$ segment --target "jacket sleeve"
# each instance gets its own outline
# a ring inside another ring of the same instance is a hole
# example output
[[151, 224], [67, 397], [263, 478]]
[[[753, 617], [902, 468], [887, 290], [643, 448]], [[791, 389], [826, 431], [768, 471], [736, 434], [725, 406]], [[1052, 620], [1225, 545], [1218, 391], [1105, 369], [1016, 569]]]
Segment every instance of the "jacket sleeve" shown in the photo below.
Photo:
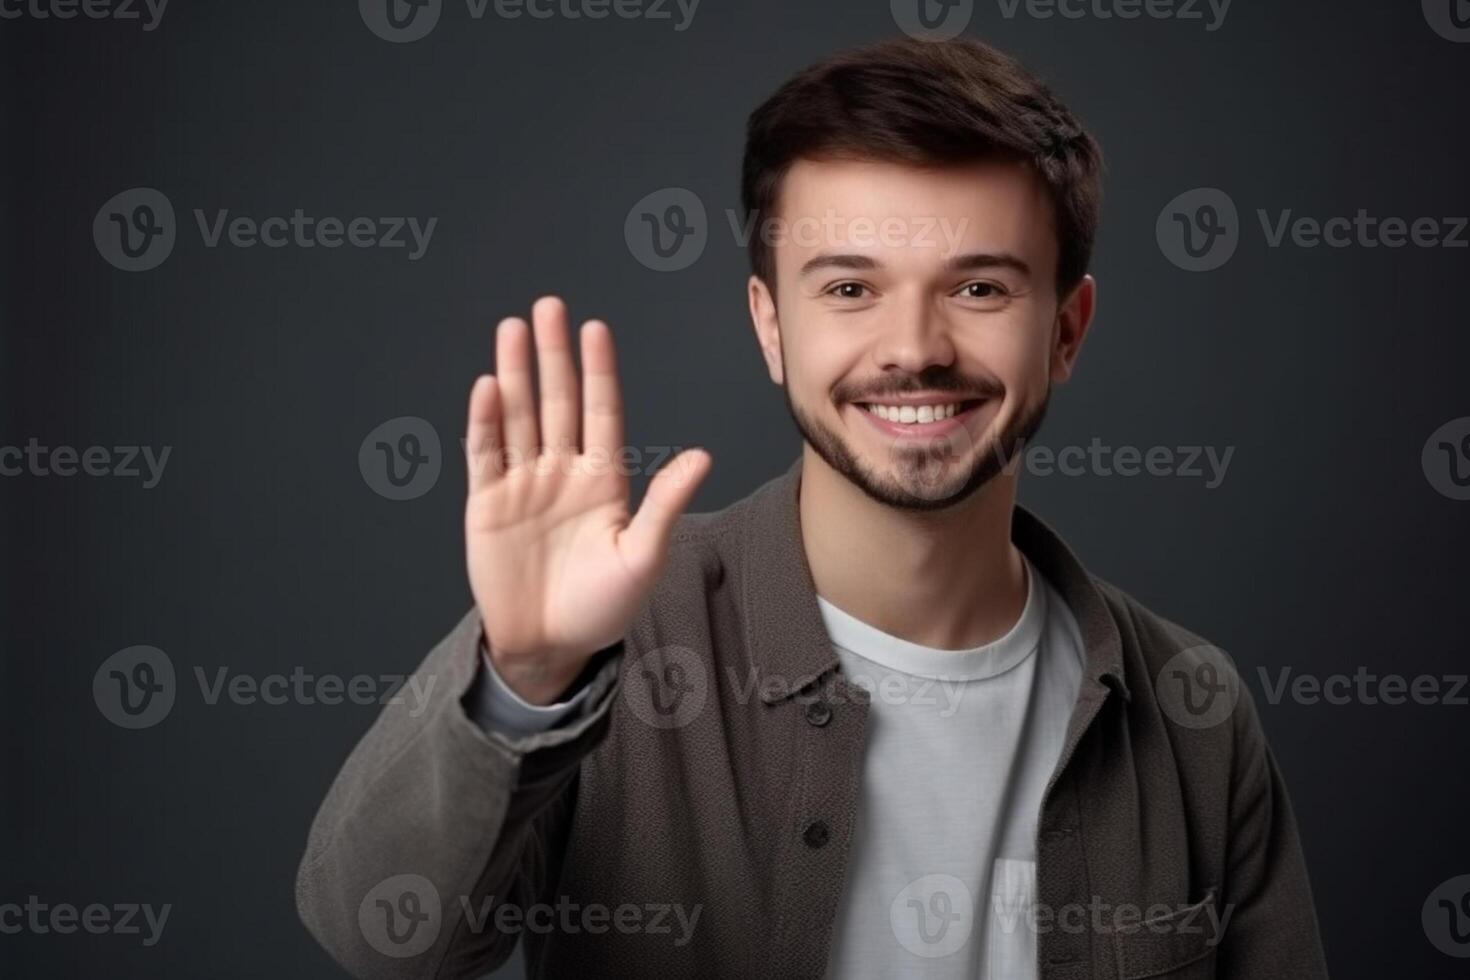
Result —
[[1251, 693], [1242, 684], [1240, 699], [1232, 714], [1235, 742], [1230, 811], [1230, 839], [1220, 915], [1224, 919], [1218, 961], [1221, 980], [1257, 980], [1261, 978], [1290, 977], [1294, 980], [1317, 980], [1328, 975], [1310, 884], [1297, 827], [1282, 775], [1266, 740]]
[[464, 704], [478, 673], [482, 630], [473, 609], [425, 659], [408, 683], [426, 695], [387, 705], [345, 762], [314, 819], [295, 882], [298, 914], [315, 938], [352, 975], [363, 978], [480, 976], [508, 959], [519, 935], [516, 917], [496, 911], [523, 909], [559, 877], [581, 761], [606, 737], [623, 645], [621, 641], [595, 655], [577, 683], [588, 686], [587, 709], [557, 728], [518, 737], [478, 726]]
[[587, 686], [574, 683], [569, 694], [549, 705], [533, 705], [523, 700], [503, 680], [481, 644], [478, 654], [479, 667], [465, 702], [468, 713], [479, 727], [488, 731], [497, 731], [512, 737], [528, 735], [554, 728], [583, 713], [590, 692]]

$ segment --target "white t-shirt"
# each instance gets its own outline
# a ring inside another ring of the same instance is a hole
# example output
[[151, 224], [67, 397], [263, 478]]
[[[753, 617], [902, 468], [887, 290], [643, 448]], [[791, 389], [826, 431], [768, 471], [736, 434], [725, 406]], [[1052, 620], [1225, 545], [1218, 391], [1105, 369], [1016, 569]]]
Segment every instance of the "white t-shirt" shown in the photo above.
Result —
[[986, 646], [958, 651], [925, 647], [877, 630], [819, 597], [819, 607], [846, 676], [871, 694], [862, 783], [847, 880], [837, 916], [827, 970], [833, 978], [917, 976], [971, 980], [1027, 980], [1036, 976], [1036, 935], [1029, 922], [1035, 894], [1035, 841], [1042, 794], [1057, 763], [1082, 675], [1082, 638], [1074, 618], [1062, 599], [1027, 561], [1028, 596], [1020, 618], [1007, 634]]

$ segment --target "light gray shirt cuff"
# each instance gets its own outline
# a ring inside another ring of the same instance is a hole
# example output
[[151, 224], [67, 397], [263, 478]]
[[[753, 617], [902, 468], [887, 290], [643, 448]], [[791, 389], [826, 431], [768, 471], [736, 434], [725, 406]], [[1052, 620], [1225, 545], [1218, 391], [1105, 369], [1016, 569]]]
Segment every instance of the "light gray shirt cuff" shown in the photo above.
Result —
[[527, 702], [508, 687], [496, 670], [482, 642], [478, 648], [482, 677], [470, 702], [471, 718], [484, 730], [493, 730], [516, 737], [534, 734], [551, 729], [581, 708], [586, 699], [589, 688], [583, 684], [570, 699], [543, 706]]

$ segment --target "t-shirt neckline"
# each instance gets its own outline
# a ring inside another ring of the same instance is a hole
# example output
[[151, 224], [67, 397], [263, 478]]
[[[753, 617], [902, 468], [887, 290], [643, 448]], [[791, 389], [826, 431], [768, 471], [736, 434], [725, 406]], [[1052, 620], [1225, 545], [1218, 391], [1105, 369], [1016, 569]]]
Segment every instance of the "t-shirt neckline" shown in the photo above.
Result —
[[944, 649], [917, 644], [881, 630], [855, 617], [819, 595], [817, 599], [821, 614], [832, 642], [843, 650], [893, 671], [932, 679], [956, 681], [984, 680], [1015, 668], [1037, 649], [1045, 622], [1047, 598], [1039, 575], [1023, 554], [1027, 585], [1027, 597], [1018, 620], [1006, 634], [987, 644], [968, 649]]

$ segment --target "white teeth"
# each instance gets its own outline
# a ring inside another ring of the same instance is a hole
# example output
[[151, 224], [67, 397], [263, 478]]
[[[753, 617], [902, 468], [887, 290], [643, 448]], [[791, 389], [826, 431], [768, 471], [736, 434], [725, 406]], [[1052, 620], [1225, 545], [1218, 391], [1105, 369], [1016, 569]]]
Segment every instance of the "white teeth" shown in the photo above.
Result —
[[924, 424], [953, 417], [959, 410], [959, 403], [950, 403], [942, 405], [900, 406], [893, 406], [878, 404], [866, 405], [867, 410], [887, 421], [908, 424]]

